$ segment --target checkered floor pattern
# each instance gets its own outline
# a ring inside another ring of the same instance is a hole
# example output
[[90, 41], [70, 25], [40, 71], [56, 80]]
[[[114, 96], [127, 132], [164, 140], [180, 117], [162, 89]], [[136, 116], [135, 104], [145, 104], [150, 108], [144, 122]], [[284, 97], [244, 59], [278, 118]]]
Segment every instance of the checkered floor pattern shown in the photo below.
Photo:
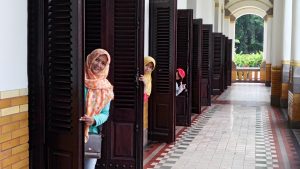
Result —
[[211, 109], [211, 110], [207, 112], [200, 115], [192, 124], [190, 128], [188, 128], [179, 135], [180, 136], [176, 138], [176, 140], [175, 144], [170, 145], [161, 156], [157, 158], [157, 161], [159, 161], [159, 162], [155, 162], [151, 164], [155, 169], [159, 168], [162, 169], [166, 169], [171, 168], [187, 149], [190, 144], [193, 140], [198, 134], [212, 115], [214, 113], [215, 109]]
[[277, 155], [271, 126], [269, 117], [268, 112], [263, 111], [262, 112], [261, 107], [257, 107], [256, 116], [256, 124], [255, 145], [255, 165], [257, 169], [264, 168], [270, 169], [275, 168], [279, 168]]

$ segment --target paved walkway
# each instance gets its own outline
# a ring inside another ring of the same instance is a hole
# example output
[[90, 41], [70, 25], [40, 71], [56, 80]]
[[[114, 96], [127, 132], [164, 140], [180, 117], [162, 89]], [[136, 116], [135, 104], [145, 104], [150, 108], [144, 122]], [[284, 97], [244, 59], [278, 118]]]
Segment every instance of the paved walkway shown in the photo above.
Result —
[[234, 84], [230, 87], [212, 103], [214, 104], [206, 110], [199, 116], [194, 119], [192, 126], [187, 128], [179, 134], [176, 142], [171, 145], [167, 145], [167, 148], [159, 154], [155, 160], [152, 160], [150, 165], [143, 168], [178, 169], [272, 169], [270, 168], [300, 169], [300, 149], [291, 130], [287, 129], [285, 118], [279, 110], [270, 106], [270, 88], [266, 87], [262, 84]]

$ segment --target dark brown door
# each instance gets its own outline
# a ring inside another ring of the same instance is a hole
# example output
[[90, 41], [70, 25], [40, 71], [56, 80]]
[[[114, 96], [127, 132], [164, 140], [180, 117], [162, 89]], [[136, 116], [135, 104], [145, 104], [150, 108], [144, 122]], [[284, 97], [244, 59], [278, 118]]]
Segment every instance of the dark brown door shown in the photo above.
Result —
[[212, 72], [212, 94], [215, 95], [219, 95], [222, 93], [223, 89], [223, 64], [222, 66], [223, 58], [223, 37], [221, 33], [213, 33], [214, 44], [213, 47], [214, 55], [213, 53]]
[[175, 141], [175, 75], [176, 42], [176, 18], [177, 0], [150, 0], [150, 39], [149, 41], [150, 55], [155, 58], [157, 64], [156, 68], [152, 74], [153, 79], [152, 84], [152, 95], [151, 93], [149, 108], [150, 106], [149, 117], [149, 139], [162, 141], [171, 142]]
[[202, 19], [194, 19], [193, 22], [193, 48], [192, 67], [192, 112], [195, 113], [200, 114], [201, 112], [201, 63], [202, 59], [201, 55], [202, 35]]
[[228, 66], [227, 69], [227, 86], [231, 86], [232, 70], [232, 41], [230, 38], [227, 43], [227, 66]]
[[224, 90], [227, 89], [227, 71], [228, 67], [227, 63], [228, 55], [227, 57], [228, 51], [227, 45], [228, 41], [228, 37], [225, 36], [224, 41], [224, 62], [223, 66], [224, 64], [223, 69], [224, 67], [223, 72], [224, 72], [223, 75], [223, 80]]
[[186, 73], [186, 77], [183, 80], [183, 84], [187, 84], [186, 85], [187, 90], [186, 90], [179, 94], [176, 98], [176, 125], [187, 126], [191, 125], [191, 114], [192, 82], [192, 75], [191, 68], [192, 64], [192, 60], [193, 30], [193, 10], [189, 9], [185, 10], [178, 10], [177, 17], [177, 67], [180, 67], [184, 69]]
[[203, 24], [202, 35], [202, 55], [201, 74], [201, 105], [204, 106], [210, 106], [211, 104], [211, 64], [212, 60], [211, 59], [213, 54], [212, 49], [213, 42], [212, 33], [212, 25]]
[[50, 0], [44, 3], [45, 8], [44, 33], [45, 44], [44, 47], [44, 66], [45, 88], [45, 138], [46, 168], [51, 169], [81, 169], [83, 166], [83, 149], [82, 126], [78, 119], [82, 116], [83, 112], [83, 60], [82, 39], [81, 35], [83, 30], [82, 27], [82, 10], [81, 1], [59, 0]]
[[28, 51], [27, 55], [28, 71], [28, 86], [29, 114], [28, 112], [29, 120], [29, 169], [44, 169], [45, 159], [44, 153], [45, 149], [44, 147], [45, 139], [45, 115], [44, 106], [45, 102], [44, 93], [45, 86], [44, 85], [43, 64], [44, 56], [44, 50], [43, 31], [44, 9], [42, 8], [44, 5], [44, 1], [40, 1], [28, 0]]
[[110, 71], [110, 80], [113, 84], [115, 97], [111, 105], [109, 121], [105, 125], [103, 134], [104, 134], [103, 146], [106, 148], [103, 151], [102, 157], [98, 162], [97, 168], [142, 168], [143, 156], [143, 106], [143, 90], [141, 82], [137, 81], [139, 74], [143, 72], [144, 42], [144, 30], [143, 26], [144, 20], [144, 1], [128, 0], [106, 0], [107, 10], [106, 34], [107, 50], [111, 54], [112, 60]]

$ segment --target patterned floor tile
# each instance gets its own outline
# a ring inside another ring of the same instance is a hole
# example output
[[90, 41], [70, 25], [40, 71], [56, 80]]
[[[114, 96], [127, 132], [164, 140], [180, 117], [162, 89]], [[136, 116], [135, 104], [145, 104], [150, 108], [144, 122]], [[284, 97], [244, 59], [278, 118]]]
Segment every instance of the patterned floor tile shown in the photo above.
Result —
[[[164, 168], [181, 169], [185, 168], [188, 169], [212, 169], [216, 168], [220, 169], [224, 168], [237, 169], [279, 169], [283, 168], [300, 169], [300, 164], [299, 155], [300, 149], [295, 137], [300, 131], [295, 130], [293, 131], [287, 128], [286, 121], [279, 110], [270, 107], [270, 89], [261, 84], [234, 84], [218, 97], [214, 97], [213, 105], [195, 119], [190, 127], [181, 132], [180, 137], [176, 138], [176, 142], [166, 149], [167, 151], [161, 152], [160, 157], [151, 163], [151, 168], [164, 169]], [[240, 94], [243, 90], [243, 95]]]

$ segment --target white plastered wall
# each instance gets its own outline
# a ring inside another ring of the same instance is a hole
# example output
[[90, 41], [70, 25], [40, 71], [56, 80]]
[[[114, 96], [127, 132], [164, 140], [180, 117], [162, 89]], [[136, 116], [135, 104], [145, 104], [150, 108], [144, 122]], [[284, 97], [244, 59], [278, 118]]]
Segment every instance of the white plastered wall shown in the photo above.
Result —
[[144, 55], [147, 56], [149, 55], [149, 17], [150, 19], [149, 12], [149, 0], [145, 0], [145, 11], [144, 18], [145, 16], [144, 21]]
[[28, 88], [27, 67], [27, 1], [11, 0], [3, 1], [0, 7], [0, 19], [1, 23], [0, 30], [0, 79], [0, 91], [4, 91], [24, 88]]
[[178, 0], [177, 3], [177, 9], [187, 9], [187, 0]]
[[[214, 0], [187, 0], [187, 8], [189, 9], [193, 9], [194, 13], [194, 18], [199, 18], [203, 19], [203, 24], [214, 24], [214, 12], [215, 4]], [[177, 0], [180, 1], [182, 0]]]

